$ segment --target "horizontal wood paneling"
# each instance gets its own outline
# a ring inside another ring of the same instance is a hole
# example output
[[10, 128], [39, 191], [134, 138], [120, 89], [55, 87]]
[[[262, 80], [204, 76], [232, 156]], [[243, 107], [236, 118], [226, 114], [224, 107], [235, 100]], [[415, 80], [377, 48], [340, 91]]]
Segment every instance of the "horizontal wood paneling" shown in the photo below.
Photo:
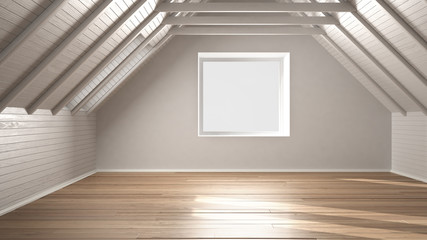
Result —
[[408, 114], [406, 117], [395, 114], [392, 115], [392, 170], [398, 173], [411, 177], [423, 180], [423, 181], [427, 182], [427, 116], [424, 116], [422, 113], [414, 112]]
[[16, 204], [23, 200], [50, 188], [88, 172], [95, 170], [96, 157], [95, 148], [96, 117], [92, 116], [79, 115], [72, 117], [68, 111], [61, 112], [56, 116], [52, 116], [46, 111], [38, 111], [33, 115], [26, 115], [23, 109], [7, 108], [0, 116], [0, 211]]

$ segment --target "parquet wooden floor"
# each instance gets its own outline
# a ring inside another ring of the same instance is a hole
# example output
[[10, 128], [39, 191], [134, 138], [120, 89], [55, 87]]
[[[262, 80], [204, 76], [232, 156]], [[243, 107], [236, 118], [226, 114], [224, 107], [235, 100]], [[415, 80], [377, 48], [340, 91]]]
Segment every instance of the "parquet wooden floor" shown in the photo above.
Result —
[[366, 239], [381, 239], [418, 240], [427, 239], [427, 184], [389, 173], [98, 173], [12, 212], [0, 217], [0, 239], [73, 239], [77, 240], [86, 239], [235, 239]]

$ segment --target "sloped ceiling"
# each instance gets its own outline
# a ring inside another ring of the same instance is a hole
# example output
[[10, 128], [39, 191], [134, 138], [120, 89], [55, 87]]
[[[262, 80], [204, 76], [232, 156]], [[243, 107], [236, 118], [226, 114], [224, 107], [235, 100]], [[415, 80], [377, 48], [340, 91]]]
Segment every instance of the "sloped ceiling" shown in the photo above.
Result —
[[38, 109], [50, 109], [54, 115], [65, 107], [74, 114], [80, 111], [93, 112], [135, 71], [175, 35], [311, 35], [350, 72], [386, 107], [392, 112], [399, 112], [404, 115], [411, 111], [420, 111], [427, 115], [427, 2], [423, 0], [365, 0], [343, 1], [326, 0], [228, 1], [213, 0], [207, 1], [193, 0], [189, 1], [129, 0], [0, 0], [0, 112], [7, 107], [25, 108], [30, 115]]

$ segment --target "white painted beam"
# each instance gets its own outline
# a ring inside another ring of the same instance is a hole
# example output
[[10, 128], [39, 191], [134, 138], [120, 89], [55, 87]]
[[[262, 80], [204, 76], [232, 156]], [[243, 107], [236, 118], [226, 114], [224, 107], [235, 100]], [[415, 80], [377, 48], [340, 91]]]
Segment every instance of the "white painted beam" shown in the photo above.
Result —
[[380, 91], [399, 111], [405, 117], [407, 113], [405, 109], [390, 96], [376, 81], [354, 61], [350, 56], [333, 41], [330, 37], [326, 35], [322, 35], [323, 38], [337, 51], [351, 62], [366, 78], [370, 81], [372, 85], [376, 87], [378, 91]]
[[90, 92], [87, 96], [74, 107], [71, 111], [72, 115], [76, 114], [79, 110], [105, 86], [114, 76], [122, 70], [122, 68], [126, 66], [129, 62], [133, 60], [138, 53], [147, 46], [154, 37], [162, 30], [164, 26], [162, 24], [158, 27], [131, 53], [110, 73]]
[[148, 24], [161, 13], [153, 12], [145, 19], [143, 21], [121, 44], [117, 47], [93, 70], [70, 92], [52, 109], [52, 112], [55, 116], [64, 107], [76, 96], [85, 88], [87, 84], [89, 84], [91, 80], [95, 78], [99, 73], [103, 71], [106, 66], [112, 61], [132, 42]]
[[340, 24], [337, 20], [332, 17], [305, 17], [283, 16], [279, 15], [273, 16], [255, 16], [218, 16], [210, 17], [212, 16], [179, 17], [170, 17], [166, 18], [163, 22], [164, 24], [175, 25], [306, 25], [306, 24], [310, 25], [314, 24], [319, 25], [336, 24]]
[[6, 48], [1, 51], [0, 56], [0, 65], [10, 57], [16, 49], [20, 47], [22, 43], [32, 36], [49, 20], [51, 16], [53, 16], [62, 9], [63, 5], [69, 1], [61, 0], [57, 0], [50, 4], [48, 8], [43, 11], [42, 14], [37, 17], [30, 25], [9, 44]]
[[387, 69], [365, 48], [342, 26], [340, 25], [336, 25], [336, 26], [348, 39], [374, 63], [395, 85], [400, 90], [419, 107], [420, 111], [422, 111], [426, 116], [427, 114], [427, 107], [422, 104], [409, 90], [407, 90], [405, 86]]
[[427, 86], [427, 81], [426, 77], [411, 64], [408, 59], [407, 59], [394, 48], [377, 30], [372, 27], [370, 23], [366, 20], [357, 12], [352, 12], [353, 16], [367, 29], [368, 29], [370, 33], [374, 35], [402, 64], [404, 64], [406, 68], [410, 70], [423, 84]]
[[0, 112], [6, 108], [8, 104], [14, 100], [40, 75], [59, 55], [62, 51], [68, 47], [70, 43], [76, 39], [78, 35], [79, 35], [88, 28], [93, 21], [99, 17], [99, 15], [103, 13], [112, 0], [107, 0], [102, 3], [91, 15], [87, 18], [64, 40], [46, 57], [25, 77], [19, 81], [19, 82], [14, 88], [7, 92], [5, 96], [1, 99], [0, 104]]
[[[134, 72], [138, 69], [144, 64], [160, 49], [174, 36], [171, 35], [167, 35], [153, 47], [125, 76], [123, 76], [123, 80], [119, 83], [119, 85], [123, 84], [126, 80], [132, 76]], [[89, 114], [95, 111], [100, 107], [102, 106], [105, 101], [105, 99], [113, 92], [109, 92], [107, 96], [105, 96], [93, 106], [88, 110], [88, 114]]]
[[356, 11], [355, 7], [348, 3], [272, 3], [268, 2], [264, 3], [230, 3], [162, 3], [158, 6], [157, 10], [161, 12], [347, 12]]
[[173, 28], [168, 32], [172, 35], [320, 35], [325, 33], [322, 29], [318, 28], [311, 28], [283, 26], [186, 26], [188, 27], [177, 28]]
[[[97, 41], [94, 46], [90, 48], [88, 52], [87, 52], [82, 56], [79, 59], [76, 63], [57, 79], [55, 80], [53, 84], [46, 89], [35, 101], [33, 101], [27, 109], [28, 113], [31, 114], [36, 111], [38, 107], [42, 104], [60, 87], [82, 66], [83, 66], [86, 61], [93, 56], [106, 41], [118, 30], [126, 23], [128, 19], [134, 15], [136, 11], [140, 9], [146, 1], [141, 1], [136, 5], [123, 17], [110, 29], [102, 37], [102, 38]], [[112, 1], [110, 0], [103, 3], [103, 5]]]
[[382, 6], [384, 10], [394, 18], [414, 39], [415, 40], [426, 49], [427, 49], [427, 43], [421, 35], [420, 35], [408, 24], [406, 22], [386, 1], [382, 0], [375, 0], [379, 3], [378, 4]]

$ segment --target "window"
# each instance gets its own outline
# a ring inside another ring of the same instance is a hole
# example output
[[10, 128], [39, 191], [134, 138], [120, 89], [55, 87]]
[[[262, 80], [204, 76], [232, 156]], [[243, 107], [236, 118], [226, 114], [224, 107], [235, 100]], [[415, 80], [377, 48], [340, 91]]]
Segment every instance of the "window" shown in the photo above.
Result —
[[290, 109], [289, 88], [289, 53], [198, 53], [199, 71], [199, 136], [290, 136], [290, 120], [289, 113]]

